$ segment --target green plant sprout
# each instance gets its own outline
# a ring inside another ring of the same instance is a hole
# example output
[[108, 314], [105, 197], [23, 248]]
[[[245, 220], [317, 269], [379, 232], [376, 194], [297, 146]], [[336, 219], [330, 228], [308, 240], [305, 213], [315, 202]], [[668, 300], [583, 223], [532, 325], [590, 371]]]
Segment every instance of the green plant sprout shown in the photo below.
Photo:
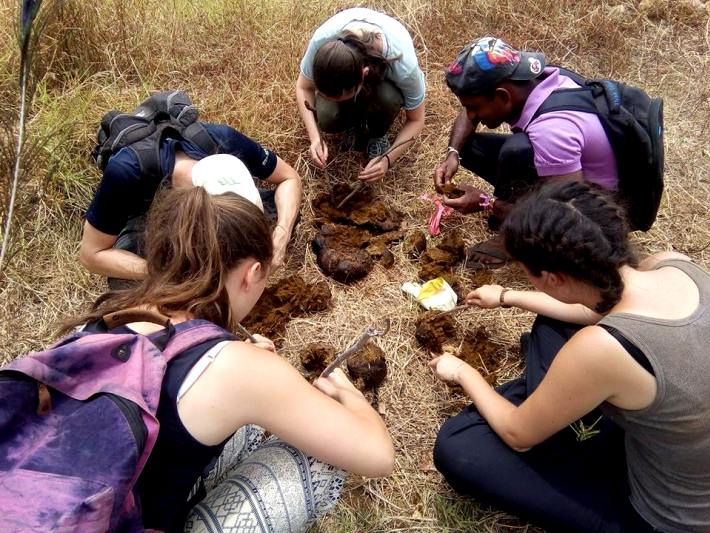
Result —
[[596, 435], [600, 433], [600, 430], [596, 428], [597, 424], [600, 422], [603, 417], [599, 416], [592, 424], [586, 425], [584, 421], [580, 419], [573, 423], [569, 425], [569, 426], [575, 434], [577, 442], [582, 442], [592, 438]]

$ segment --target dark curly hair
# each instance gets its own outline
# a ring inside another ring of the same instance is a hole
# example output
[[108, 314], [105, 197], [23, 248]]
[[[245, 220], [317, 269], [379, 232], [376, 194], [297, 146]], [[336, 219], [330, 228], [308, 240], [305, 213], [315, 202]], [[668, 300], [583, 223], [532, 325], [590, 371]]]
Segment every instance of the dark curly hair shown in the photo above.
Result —
[[506, 249], [512, 258], [522, 263], [533, 275], [538, 276], [544, 271], [563, 273], [591, 284], [600, 290], [601, 300], [596, 307], [597, 312], [604, 313], [611, 309], [620, 299], [624, 286], [618, 269], [625, 265], [636, 266], [637, 262], [627, 238], [629, 229], [624, 210], [614, 201], [609, 193], [594, 185], [579, 181], [554, 181], [544, 184], [519, 201], [506, 219], [501, 229]]

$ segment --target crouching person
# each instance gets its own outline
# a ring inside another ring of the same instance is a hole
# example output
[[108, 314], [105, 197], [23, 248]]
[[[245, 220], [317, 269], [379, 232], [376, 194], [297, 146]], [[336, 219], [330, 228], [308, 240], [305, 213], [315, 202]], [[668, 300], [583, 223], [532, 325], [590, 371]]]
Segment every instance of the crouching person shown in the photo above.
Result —
[[[257, 343], [228, 340], [207, 348], [202, 344], [170, 359], [163, 381], [157, 412], [160, 427], [156, 444], [136, 485], [144, 528], [172, 531], [260, 531], [305, 531], [315, 520], [333, 507], [341, 491], [347, 471], [370, 477], [389, 475], [393, 467], [393, 444], [381, 418], [340, 370], [311, 384], [277, 352], [270, 340], [255, 335]], [[77, 318], [70, 326], [85, 324], [90, 332], [107, 313], [136, 308], [163, 314], [178, 331], [191, 326], [189, 322], [201, 318], [229, 331], [248, 314], [264, 290], [272, 264], [274, 245], [267, 218], [251, 201], [232, 193], [211, 195], [202, 187], [164, 191], [149, 212], [146, 235], [146, 277], [134, 287], [104, 295], [90, 314]], [[139, 320], [120, 327], [124, 330], [153, 338], [165, 332], [165, 327]]]
[[460, 384], [474, 403], [442, 426], [433, 451], [436, 467], [456, 491], [480, 498], [550, 530], [603, 532], [710, 531], [710, 357], [707, 347], [710, 342], [710, 274], [678, 253], [659, 253], [637, 265], [626, 238], [627, 230], [622, 212], [605, 194], [585, 182], [552, 182], [517, 204], [502, 226], [505, 250], [520, 263], [537, 292], [509, 291], [494, 285], [483, 286], [468, 295], [468, 303], [484, 308], [514, 306], [539, 314], [530, 333], [520, 339], [527, 363], [524, 376], [493, 390], [476, 370], [452, 355], [442, 355], [430, 363], [440, 379]]
[[107, 277], [110, 289], [118, 289], [133, 285], [145, 277], [146, 268], [144, 244], [145, 234], [145, 216], [159, 190], [173, 187], [177, 188], [202, 186], [212, 193], [233, 192], [239, 193], [244, 187], [255, 188], [253, 178], [272, 185], [274, 189], [259, 189], [263, 209], [273, 225], [271, 235], [274, 251], [273, 264], [277, 267], [283, 263], [288, 243], [298, 218], [302, 193], [301, 178], [295, 170], [272, 151], [228, 125], [201, 122], [193, 124], [202, 128], [212, 147], [210, 152], [195, 139], [185, 139], [174, 133], [156, 138], [154, 134], [139, 142], [121, 148], [111, 154], [102, 172], [102, 178], [87, 210], [80, 247], [80, 261], [89, 271]]

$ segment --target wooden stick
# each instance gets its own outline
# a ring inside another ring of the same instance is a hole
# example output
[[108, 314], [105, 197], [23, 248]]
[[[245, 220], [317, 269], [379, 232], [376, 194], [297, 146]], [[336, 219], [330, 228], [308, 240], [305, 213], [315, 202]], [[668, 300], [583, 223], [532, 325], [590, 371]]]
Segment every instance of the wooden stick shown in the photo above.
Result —
[[[366, 184], [365, 182], [359, 181], [351, 188], [351, 192], [336, 206], [336, 209], [340, 209], [354, 196], [364, 188], [365, 188]], [[382, 158], [388, 155], [397, 148], [415, 140], [413, 137], [400, 142], [392, 146], [384, 153], [372, 160], [376, 163], [382, 160]]]
[[440, 316], [456, 313], [456, 312], [470, 308], [472, 306], [469, 304], [461, 304], [449, 310], [440, 312], [436, 317]]
[[351, 189], [351, 192], [346, 195], [344, 199], [339, 202], [335, 209], [340, 209], [351, 199], [359, 192], [365, 188], [365, 183], [360, 181], [355, 184]]
[[345, 361], [363, 349], [365, 346], [372, 338], [385, 335], [389, 331], [390, 325], [390, 319], [387, 317], [384, 330], [377, 330], [371, 325], [367, 326], [357, 340], [337, 356], [334, 359], [325, 369], [319, 377], [323, 378], [327, 377], [332, 371]]
[[238, 322], [236, 324], [236, 329], [243, 335], [249, 339], [249, 341], [255, 344], [258, 342], [256, 338], [243, 326]]

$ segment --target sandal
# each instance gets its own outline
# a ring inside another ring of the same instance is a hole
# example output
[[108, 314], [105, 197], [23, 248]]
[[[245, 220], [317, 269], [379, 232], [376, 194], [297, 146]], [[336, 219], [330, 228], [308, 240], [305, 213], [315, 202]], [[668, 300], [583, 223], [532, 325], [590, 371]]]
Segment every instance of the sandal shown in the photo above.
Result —
[[470, 247], [466, 252], [466, 266], [471, 269], [475, 270], [484, 269], [495, 269], [503, 266], [508, 262], [510, 258], [503, 247], [502, 239], [498, 236], [491, 239], [476, 244]]

